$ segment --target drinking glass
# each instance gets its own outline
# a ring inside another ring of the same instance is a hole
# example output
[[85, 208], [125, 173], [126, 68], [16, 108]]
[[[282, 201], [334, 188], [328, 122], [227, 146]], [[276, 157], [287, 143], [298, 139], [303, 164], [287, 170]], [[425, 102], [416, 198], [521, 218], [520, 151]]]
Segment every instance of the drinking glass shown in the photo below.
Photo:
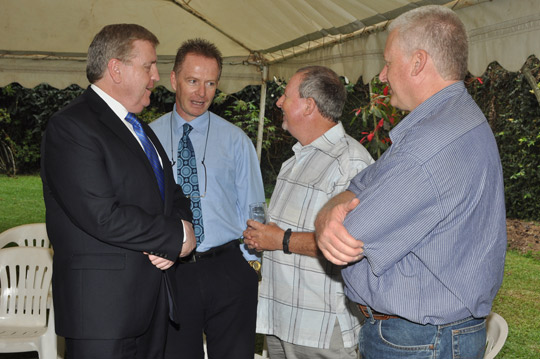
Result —
[[256, 202], [258, 203], [253, 203], [249, 205], [249, 206], [250, 214], [249, 212], [250, 219], [257, 221], [264, 224], [266, 223], [267, 207], [266, 202]]

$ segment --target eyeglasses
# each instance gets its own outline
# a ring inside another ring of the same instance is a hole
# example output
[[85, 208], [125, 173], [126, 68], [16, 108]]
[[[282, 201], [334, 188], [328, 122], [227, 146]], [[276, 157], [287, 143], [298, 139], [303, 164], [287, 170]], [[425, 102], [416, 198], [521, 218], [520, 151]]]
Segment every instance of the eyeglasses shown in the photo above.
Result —
[[[187, 198], [203, 198], [206, 196], [207, 190], [207, 170], [204, 161], [205, 154], [204, 154], [203, 159], [204, 160], [200, 163], [203, 165], [204, 171], [204, 177], [205, 181], [204, 192], [203, 194], [198, 196], [190, 195], [186, 195]], [[205, 153], [206, 153], [206, 147], [205, 149]]]

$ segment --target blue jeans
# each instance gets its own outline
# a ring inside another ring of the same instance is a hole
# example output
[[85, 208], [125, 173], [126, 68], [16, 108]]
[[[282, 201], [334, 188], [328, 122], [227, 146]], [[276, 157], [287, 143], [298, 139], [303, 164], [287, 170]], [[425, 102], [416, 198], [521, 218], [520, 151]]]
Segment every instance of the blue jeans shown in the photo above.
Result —
[[470, 317], [456, 322], [443, 325], [421, 325], [399, 318], [394, 318], [386, 320], [376, 320], [368, 317], [362, 326], [359, 335], [359, 349], [362, 359], [390, 359], [397, 358], [420, 359], [482, 359], [484, 354], [486, 341], [486, 332], [485, 319], [475, 319]]

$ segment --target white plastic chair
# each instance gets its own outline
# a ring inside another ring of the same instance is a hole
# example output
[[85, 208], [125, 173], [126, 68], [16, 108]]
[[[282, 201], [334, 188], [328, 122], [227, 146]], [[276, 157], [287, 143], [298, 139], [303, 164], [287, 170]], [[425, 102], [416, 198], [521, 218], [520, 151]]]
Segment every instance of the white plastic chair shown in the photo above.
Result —
[[495, 358], [504, 345], [508, 335], [508, 327], [507, 323], [504, 318], [495, 312], [491, 312], [487, 318], [486, 323], [486, 330], [487, 334], [486, 345], [486, 349], [484, 359], [491, 359]]
[[18, 244], [16, 245], [20, 246], [37, 247], [52, 248], [47, 233], [45, 223], [34, 223], [30, 224], [26, 224], [14, 227], [0, 233], [0, 248], [3, 248], [10, 243]]
[[13, 247], [0, 249], [0, 353], [7, 353], [37, 351], [40, 359], [57, 359], [57, 339], [54, 326], [54, 310], [51, 304], [47, 318], [47, 304], [49, 288], [51, 284], [52, 270], [52, 254], [50, 249], [31, 247]]

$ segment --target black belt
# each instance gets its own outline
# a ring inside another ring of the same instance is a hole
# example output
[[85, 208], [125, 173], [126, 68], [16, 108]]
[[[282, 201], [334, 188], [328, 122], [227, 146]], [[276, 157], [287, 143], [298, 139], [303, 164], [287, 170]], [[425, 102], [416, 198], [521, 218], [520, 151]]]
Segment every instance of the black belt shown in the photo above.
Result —
[[194, 263], [199, 261], [211, 259], [216, 257], [226, 252], [234, 249], [239, 247], [239, 241], [236, 239], [229, 242], [219, 246], [212, 248], [207, 251], [203, 252], [193, 252], [188, 256], [179, 258], [179, 263]]

